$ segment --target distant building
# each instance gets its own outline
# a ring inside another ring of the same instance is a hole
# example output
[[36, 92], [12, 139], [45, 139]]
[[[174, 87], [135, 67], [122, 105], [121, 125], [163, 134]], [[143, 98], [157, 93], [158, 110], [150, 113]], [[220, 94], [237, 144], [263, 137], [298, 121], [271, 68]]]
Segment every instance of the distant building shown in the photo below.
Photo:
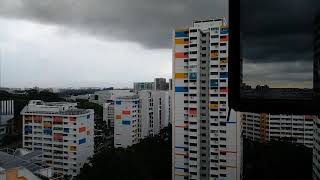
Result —
[[141, 130], [142, 134], [141, 135], [143, 138], [148, 136], [152, 136], [160, 133], [160, 130], [167, 126], [169, 125], [167, 124], [171, 121], [170, 112], [170, 95], [169, 91], [141, 91], [139, 94], [140, 103], [141, 109]]
[[129, 94], [134, 94], [131, 90], [127, 89], [115, 89], [113, 90], [108, 90], [98, 91], [91, 95], [89, 101], [100, 105], [103, 106], [104, 104], [105, 103], [109, 101], [107, 100], [113, 100], [118, 97], [121, 96], [127, 96]]
[[173, 104], [172, 108], [173, 112], [172, 125], [173, 129], [172, 142], [173, 140], [172, 155], [172, 180], [179, 180], [237, 180], [241, 180], [241, 141], [240, 114], [229, 108], [228, 101], [228, 26], [224, 19], [212, 19], [206, 20], [194, 21], [192, 27], [186, 28], [176, 29], [173, 34]]
[[82, 100], [90, 100], [91, 95], [89, 94], [86, 94], [82, 95], [72, 95], [69, 99], [73, 101]]
[[170, 78], [169, 81], [169, 90], [171, 91], [173, 89], [173, 85], [172, 78]]
[[114, 145], [117, 149], [117, 147], [121, 147], [125, 148], [139, 142], [141, 138], [141, 129], [140, 125], [141, 123], [141, 119], [139, 115], [141, 110], [140, 105], [139, 107], [140, 102], [139, 97], [138, 95], [135, 95], [131, 96], [119, 97], [115, 100], [114, 109], [115, 120], [114, 125]]
[[14, 117], [14, 101], [12, 100], [3, 100], [5, 101], [0, 101], [0, 140], [6, 135], [9, 133], [12, 125], [12, 123], [10, 123], [10, 119], [11, 121]]
[[153, 136], [159, 134], [161, 129], [167, 126], [171, 121], [171, 108], [170, 91], [157, 91], [143, 90], [137, 95], [122, 97], [116, 99], [113, 105], [109, 104], [105, 106], [110, 106], [114, 108], [114, 141], [115, 147], [127, 147], [140, 142], [140, 140], [149, 136]]
[[154, 81], [154, 90], [168, 90], [169, 88], [169, 84], [167, 83], [165, 78], [155, 78]]
[[106, 102], [103, 107], [103, 120], [106, 122], [107, 126], [107, 127], [112, 128], [114, 127], [114, 100], [109, 100], [111, 101]]
[[80, 172], [80, 168], [88, 161], [88, 158], [93, 156], [94, 152], [94, 110], [88, 109], [80, 109], [76, 108], [77, 103], [57, 102], [45, 102], [38, 100], [32, 100], [21, 112], [23, 119], [23, 135], [22, 139], [24, 148], [31, 151], [39, 151], [43, 153], [43, 155], [40, 159], [43, 163], [54, 169], [52, 170], [56, 173], [75, 176]]
[[154, 82], [135, 82], [134, 85], [134, 92], [137, 92], [143, 90], [153, 90]]
[[254, 141], [258, 141], [264, 143], [270, 141], [278, 141], [280, 140], [296, 144], [300, 144], [310, 148], [312, 148], [313, 144], [313, 121], [315, 120], [313, 116], [305, 115], [286, 115], [262, 113], [256, 113], [242, 112], [241, 115], [242, 127], [243, 137], [250, 139]]
[[91, 102], [95, 102], [99, 103], [99, 104], [103, 102], [103, 119], [106, 123], [109, 128], [113, 128], [114, 126], [114, 102], [116, 98], [124, 96], [129, 96], [137, 94], [135, 93], [130, 90], [107, 90], [109, 91], [105, 91], [97, 93], [95, 96], [98, 96], [98, 100], [91, 100]]

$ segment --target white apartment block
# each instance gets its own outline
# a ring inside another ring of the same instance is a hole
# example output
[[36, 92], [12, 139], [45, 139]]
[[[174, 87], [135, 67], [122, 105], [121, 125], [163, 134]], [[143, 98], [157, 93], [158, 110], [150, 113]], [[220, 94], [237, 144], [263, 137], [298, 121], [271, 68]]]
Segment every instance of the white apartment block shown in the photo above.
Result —
[[241, 161], [242, 157], [241, 148], [242, 143], [240, 121], [240, 114], [228, 108], [228, 27], [224, 19], [212, 19], [214, 20], [194, 21], [192, 26], [188, 28], [176, 29], [173, 34], [173, 104], [172, 108], [173, 140], [173, 171], [172, 180], [241, 180]]
[[114, 125], [114, 145], [116, 148], [120, 147], [125, 148], [132, 145], [137, 143], [140, 142], [141, 136], [141, 127], [140, 110], [141, 112], [140, 105], [140, 100], [138, 95], [134, 95], [132, 96], [128, 96], [120, 97], [115, 100], [114, 107], [115, 120]]
[[274, 140], [275, 141], [281, 140], [297, 144], [300, 144], [310, 148], [312, 148], [313, 144], [313, 123], [314, 119], [313, 116], [305, 115], [290, 115], [280, 114], [256, 113], [242, 112], [241, 115], [242, 123], [242, 127], [243, 137], [250, 139], [254, 141], [259, 141], [263, 143]]
[[109, 100], [113, 100], [118, 97], [131, 95], [135, 94], [130, 90], [126, 89], [115, 89], [113, 90], [108, 90], [98, 91], [91, 95], [89, 101], [100, 105], [103, 106], [104, 104], [105, 103], [109, 101]]
[[167, 126], [171, 120], [171, 116], [170, 109], [171, 108], [170, 93], [169, 91], [157, 91], [143, 90], [136, 95], [116, 98], [114, 105], [114, 117], [115, 121], [114, 126], [114, 143], [115, 147], [123, 147], [125, 148], [134, 144], [138, 143], [141, 139], [159, 134], [161, 129]]
[[53, 168], [55, 173], [70, 175], [75, 176], [80, 172], [80, 168], [88, 161], [88, 158], [93, 156], [94, 152], [94, 110], [88, 109], [76, 109], [76, 103], [58, 102], [45, 102], [38, 100], [32, 100], [21, 112], [23, 119], [23, 148], [32, 151], [40, 151], [44, 154], [40, 158], [43, 164]]
[[168, 91], [150, 91], [144, 90], [146, 91], [140, 91], [139, 94], [140, 101], [141, 107], [141, 124], [142, 137], [152, 136], [160, 133], [160, 130], [167, 126], [170, 121], [171, 117], [170, 116], [170, 92]]

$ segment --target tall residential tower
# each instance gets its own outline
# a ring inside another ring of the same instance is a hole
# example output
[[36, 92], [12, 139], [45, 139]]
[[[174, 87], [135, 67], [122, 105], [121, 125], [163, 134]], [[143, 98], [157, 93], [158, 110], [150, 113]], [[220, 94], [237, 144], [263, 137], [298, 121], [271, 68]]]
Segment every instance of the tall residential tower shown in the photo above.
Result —
[[241, 176], [241, 155], [240, 116], [241, 115], [228, 108], [228, 27], [224, 19], [211, 19], [213, 20], [194, 21], [192, 27], [181, 29], [176, 29], [173, 35], [173, 103], [172, 109], [173, 113], [173, 180], [208, 180], [210, 179], [239, 180]]

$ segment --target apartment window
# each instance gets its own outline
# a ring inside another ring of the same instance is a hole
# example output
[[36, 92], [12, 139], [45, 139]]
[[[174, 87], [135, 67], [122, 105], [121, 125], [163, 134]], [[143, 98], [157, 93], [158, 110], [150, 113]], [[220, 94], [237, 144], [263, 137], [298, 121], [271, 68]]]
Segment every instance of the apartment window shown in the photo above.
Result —
[[190, 136], [190, 139], [197, 139], [197, 136]]
[[220, 46], [226, 46], [228, 44], [224, 43], [220, 43]]
[[220, 50], [220, 53], [226, 53], [226, 50]]
[[190, 58], [189, 61], [197, 61], [197, 59], [195, 58]]
[[191, 29], [190, 32], [197, 32], [199, 30], [195, 29]]
[[201, 43], [205, 44], [206, 42], [206, 40], [202, 40]]
[[195, 154], [197, 154], [197, 151], [191, 150], [190, 149], [190, 153]]
[[197, 44], [190, 44], [190, 47], [197, 47]]
[[197, 54], [197, 51], [190, 51], [189, 54]]
[[[219, 38], [219, 35], [212, 35], [211, 38]], [[218, 46], [218, 43], [217, 44]]]

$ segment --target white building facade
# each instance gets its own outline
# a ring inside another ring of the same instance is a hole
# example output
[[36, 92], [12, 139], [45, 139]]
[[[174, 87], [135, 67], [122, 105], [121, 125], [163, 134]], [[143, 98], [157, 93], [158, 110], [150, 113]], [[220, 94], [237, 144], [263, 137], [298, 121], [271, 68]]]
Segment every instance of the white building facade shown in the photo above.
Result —
[[160, 130], [167, 126], [169, 125], [167, 124], [171, 121], [170, 112], [170, 92], [168, 91], [142, 91], [138, 93], [140, 94], [139, 95], [141, 107], [141, 117], [142, 137], [152, 136], [160, 133]]
[[94, 110], [88, 109], [76, 109], [76, 103], [56, 102], [45, 102], [38, 100], [32, 100], [21, 112], [23, 119], [23, 148], [32, 151], [40, 151], [44, 154], [39, 159], [45, 164], [53, 168], [54, 173], [76, 176], [80, 172], [80, 168], [88, 161], [88, 158], [93, 156], [94, 152]]
[[125, 148], [134, 144], [140, 142], [140, 140], [149, 136], [154, 136], [160, 133], [160, 130], [167, 126], [171, 120], [171, 116], [170, 109], [171, 108], [170, 93], [169, 91], [160, 91], [142, 90], [138, 94], [130, 96], [120, 97], [116, 99], [113, 105], [114, 109], [114, 143], [115, 147], [121, 147]]
[[140, 105], [140, 101], [139, 96], [135, 95], [131, 96], [120, 97], [115, 100], [114, 107], [115, 122], [114, 123], [114, 146], [117, 148], [121, 147], [123, 148], [127, 148], [127, 147], [137, 143], [140, 142], [141, 136], [141, 127], [140, 110], [141, 112]]
[[289, 142], [296, 144], [300, 144], [310, 148], [314, 147], [313, 146], [313, 125], [314, 117], [307, 115], [294, 115], [276, 114], [260, 113], [256, 113], [242, 112], [241, 114], [243, 134], [243, 137], [254, 141], [258, 141], [264, 143], [270, 141], [277, 141], [281, 140]]
[[191, 27], [182, 29], [175, 29], [173, 36], [173, 103], [172, 107], [173, 141], [172, 157], [173, 161], [172, 179], [177, 180], [216, 180], [220, 179], [229, 180], [237, 180], [241, 179], [241, 145], [242, 143], [240, 121], [240, 114], [235, 112], [228, 107], [228, 27], [224, 19], [212, 19], [214, 20], [195, 21]]

